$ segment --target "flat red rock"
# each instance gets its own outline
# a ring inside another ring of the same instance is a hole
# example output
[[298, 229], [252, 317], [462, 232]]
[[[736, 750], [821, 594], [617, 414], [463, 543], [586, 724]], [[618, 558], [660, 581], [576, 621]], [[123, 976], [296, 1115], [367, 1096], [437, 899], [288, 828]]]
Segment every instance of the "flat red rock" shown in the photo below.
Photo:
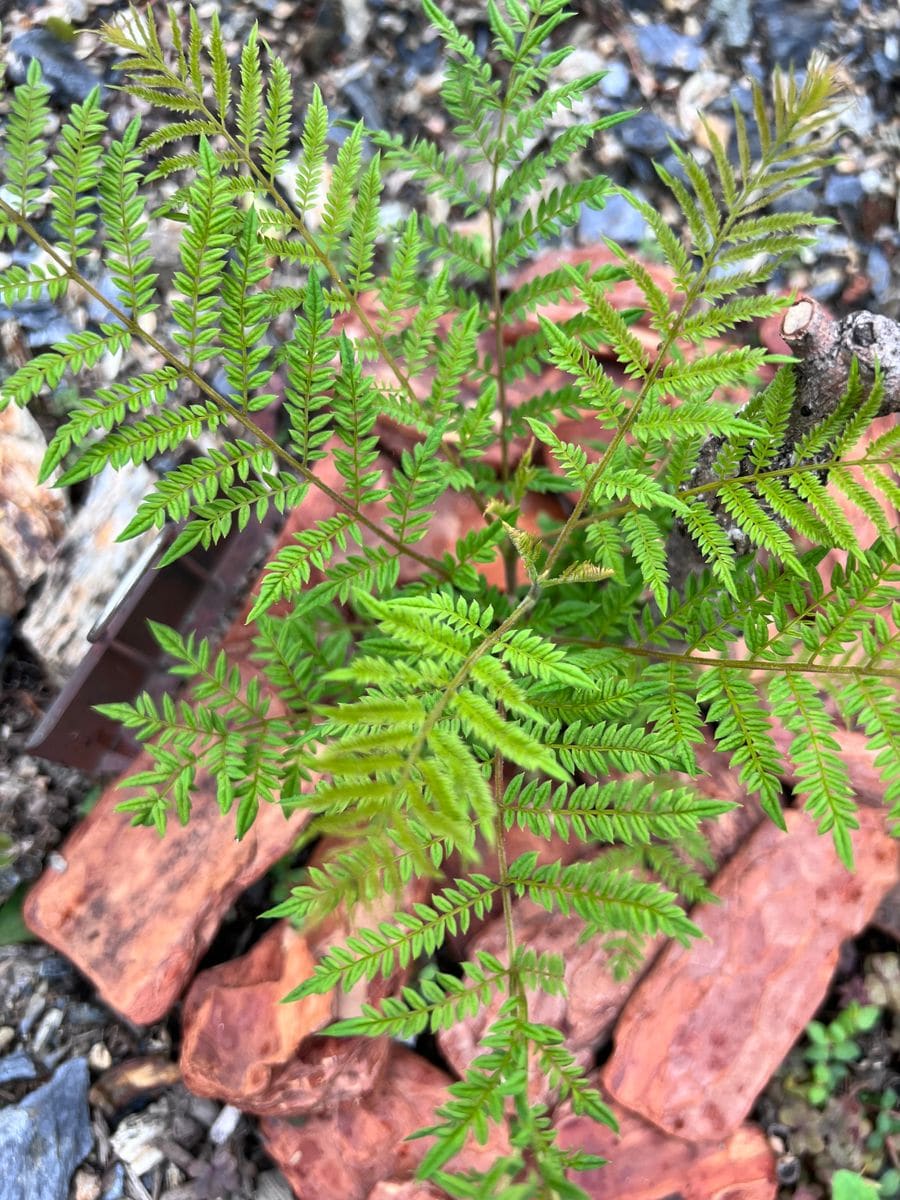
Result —
[[[378, 1088], [361, 1100], [338, 1105], [331, 1113], [316, 1114], [301, 1123], [278, 1119], [264, 1119], [260, 1125], [265, 1148], [284, 1174], [298, 1200], [367, 1200], [380, 1182], [388, 1179], [394, 1184], [410, 1181], [433, 1139], [405, 1140], [412, 1132], [435, 1122], [435, 1111], [447, 1098], [446, 1088], [452, 1080], [422, 1057], [399, 1045], [393, 1045], [385, 1074]], [[481, 1147], [471, 1143], [448, 1165], [448, 1170], [486, 1169], [509, 1149], [504, 1133], [493, 1126], [487, 1146]], [[415, 1190], [410, 1194], [418, 1200], [429, 1194]]]
[[358, 1011], [358, 999], [375, 1003], [391, 989], [380, 979], [360, 985], [355, 1008], [353, 995], [318, 994], [295, 1003], [281, 1004], [283, 997], [312, 974], [318, 952], [327, 944], [343, 941], [350, 931], [345, 926], [333, 935], [317, 930], [307, 938], [284, 920], [271, 930], [248, 954], [198, 974], [184, 1002], [181, 1064], [185, 1085], [197, 1095], [213, 1097], [260, 1116], [289, 1117], [306, 1115], [360, 1098], [379, 1084], [391, 1046], [388, 1038], [333, 1038], [317, 1032], [339, 1016]]
[[732, 1135], [748, 1115], [753, 1102], [823, 1000], [843, 941], [866, 926], [880, 901], [898, 878], [898, 844], [886, 834], [884, 811], [860, 809], [860, 830], [853, 835], [856, 872], [850, 875], [837, 859], [830, 837], [819, 836], [809, 816], [797, 811], [787, 812], [788, 836], [769, 823], [761, 825], [711, 885], [721, 904], [702, 906], [691, 915], [707, 937], [687, 948], [670, 944], [629, 1000], [615, 1031], [615, 1050], [603, 1073], [606, 1087], [617, 1101], [669, 1133], [694, 1141], [718, 1140]]
[[[172, 820], [164, 838], [148, 827], [132, 828], [129, 815], [114, 811], [125, 795], [111, 784], [88, 816], [75, 829], [27, 898], [23, 913], [29, 930], [64, 953], [94, 984], [106, 1003], [136, 1025], [159, 1021], [177, 1001], [234, 900], [291, 848], [304, 823], [304, 813], [287, 820], [277, 806], [263, 806], [250, 832], [239, 843], [234, 836], [234, 816], [222, 816], [216, 802], [214, 782], [201, 777], [190, 822], [185, 827]], [[137, 758], [136, 771], [151, 766], [146, 755]]]
[[739, 1127], [726, 1141], [692, 1144], [666, 1134], [632, 1114], [615, 1107], [620, 1133], [583, 1117], [567, 1116], [556, 1124], [561, 1145], [568, 1149], [578, 1148], [607, 1159], [607, 1165], [587, 1172], [573, 1172], [571, 1178], [586, 1191], [591, 1200], [708, 1200], [774, 1200], [777, 1189], [774, 1157], [760, 1129], [750, 1126]]
[[[551, 996], [541, 991], [529, 992], [529, 1020], [558, 1027], [566, 1036], [566, 1047], [584, 1068], [591, 1064], [594, 1048], [609, 1034], [624, 1003], [640, 977], [634, 974], [622, 980], [614, 979], [601, 938], [579, 941], [585, 927], [580, 918], [549, 913], [530, 902], [520, 902], [515, 906], [517, 939], [537, 953], [561, 954], [565, 963], [567, 996]], [[501, 993], [476, 1015], [438, 1033], [438, 1044], [449, 1065], [461, 1076], [479, 1052], [480, 1040], [494, 1019], [507, 994]], [[494, 919], [472, 942], [467, 955], [473, 959], [478, 951], [488, 952], [506, 962], [506, 930], [502, 919]], [[552, 1100], [544, 1078], [535, 1065], [532, 1075], [532, 1097], [546, 1103]], [[647, 963], [660, 946], [652, 942], [647, 951]]]
[[[181, 1067], [185, 1084], [195, 1094], [223, 1099], [244, 1111], [277, 1114], [294, 1111], [279, 1104], [300, 1086], [309, 1069], [321, 1076], [320, 1063], [310, 1064], [306, 1073], [299, 1069], [298, 1058], [303, 1042], [333, 1019], [334, 994], [314, 995], [296, 1003], [281, 1004], [285, 994], [311, 975], [316, 961], [306, 938], [284, 920], [268, 931], [247, 955], [199, 973], [186, 997], [183, 1010]], [[315, 1091], [321, 1094], [321, 1080], [316, 1080]]]

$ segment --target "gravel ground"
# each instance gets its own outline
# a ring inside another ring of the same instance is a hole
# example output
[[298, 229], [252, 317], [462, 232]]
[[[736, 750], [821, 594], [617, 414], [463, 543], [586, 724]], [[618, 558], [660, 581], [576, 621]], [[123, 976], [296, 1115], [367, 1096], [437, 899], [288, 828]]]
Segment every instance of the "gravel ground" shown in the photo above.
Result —
[[[656, 182], [650, 159], [667, 160], [669, 137], [706, 159], [698, 110], [708, 115], [725, 141], [731, 129], [731, 97], [746, 103], [748, 77], [764, 78], [775, 64], [803, 63], [816, 48], [841, 61], [849, 98], [837, 163], [821, 181], [783, 202], [833, 216], [836, 223], [774, 283], [777, 288], [803, 290], [840, 312], [864, 306], [900, 318], [898, 194], [900, 179], [900, 8], [895, 0], [609, 0], [585, 0], [563, 33], [578, 49], [566, 69], [579, 74], [605, 68], [609, 73], [588, 103], [595, 113], [640, 107], [639, 117], [598, 139], [583, 156], [546, 181], [547, 190], [600, 169], [635, 189], [675, 222], [678, 216]], [[0, 1082], [0, 1104], [15, 1103], [63, 1062], [84, 1055], [91, 1069], [92, 1152], [71, 1184], [76, 1200], [189, 1200], [194, 1197], [278, 1198], [284, 1187], [262, 1158], [250, 1124], [231, 1110], [192, 1097], [165, 1077], [176, 1028], [129, 1029], [94, 1002], [89, 989], [58, 956], [40, 946], [0, 946], [0, 1065], [18, 1052], [32, 1064], [32, 1076]], [[299, 107], [317, 82], [335, 118], [362, 119], [370, 126], [449, 143], [450, 129], [439, 107], [440, 47], [413, 0], [324, 0], [321, 4], [274, 0], [240, 3], [200, 4], [201, 19], [219, 9], [225, 34], [235, 53], [253, 22], [296, 74]], [[23, 754], [25, 736], [50, 696], [40, 672], [11, 627], [0, 630], [0, 824], [13, 846], [0, 870], [0, 900], [14, 896], [0, 916], [14, 916], [15, 890], [34, 878], [89, 796], [91, 781]], [[25, 56], [38, 56], [53, 82], [58, 112], [96, 82], [113, 83], [112, 55], [85, 31], [124, 7], [85, 0], [56, 0], [47, 5], [0, 5], [3, 53], [11, 80], [20, 77]], [[42, 303], [0, 311], [5, 350], [18, 340], [32, 353], [100, 316], [75, 298], [60, 310]], [[603, 212], [584, 211], [570, 244], [591, 244], [606, 234], [634, 247], [644, 244], [643, 221], [628, 208], [612, 203]], [[434, 221], [449, 218], [438, 197], [420, 197], [402, 177], [388, 180], [385, 192], [392, 217], [403, 218], [413, 205], [425, 205]], [[482, 5], [446, 0], [444, 7], [481, 47], [488, 45]], [[107, 92], [113, 128], [122, 129], [136, 108], [131, 99]], [[42, 413], [45, 426], [53, 426], [67, 397], [60, 395]], [[138, 1076], [133, 1061], [151, 1064]]]

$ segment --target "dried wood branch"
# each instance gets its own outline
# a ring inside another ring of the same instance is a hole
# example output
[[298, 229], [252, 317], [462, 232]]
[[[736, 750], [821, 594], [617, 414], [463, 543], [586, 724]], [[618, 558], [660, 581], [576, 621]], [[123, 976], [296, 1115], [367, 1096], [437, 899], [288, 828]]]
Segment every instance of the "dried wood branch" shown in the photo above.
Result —
[[[861, 383], [867, 392], [875, 380], [876, 363], [882, 374], [884, 398], [877, 417], [900, 413], [900, 323], [867, 311], [855, 312], [838, 321], [821, 305], [809, 296], [801, 296], [782, 316], [780, 334], [798, 360], [795, 366], [796, 398], [788, 423], [784, 443], [768, 469], [783, 469], [793, 464], [796, 447], [813, 428], [835, 411], [846, 391], [854, 359], [858, 363]], [[674, 527], [668, 545], [668, 563], [673, 584], [681, 591], [688, 576], [703, 569], [706, 564], [697, 546], [679, 520]], [[721, 481], [715, 467], [725, 439], [714, 435], [703, 444], [689, 485], [693, 488]], [[706, 503], [731, 537], [738, 556], [753, 550], [749, 537], [737, 528], [713, 490]], [[745, 458], [735, 472], [735, 477], [752, 473], [752, 464]]]

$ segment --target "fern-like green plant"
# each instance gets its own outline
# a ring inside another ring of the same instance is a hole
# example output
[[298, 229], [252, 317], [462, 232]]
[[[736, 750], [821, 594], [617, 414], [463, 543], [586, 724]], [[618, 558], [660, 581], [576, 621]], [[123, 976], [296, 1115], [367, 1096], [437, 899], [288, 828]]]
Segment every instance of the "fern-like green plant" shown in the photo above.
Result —
[[[70, 111], [48, 145], [48, 93], [35, 63], [12, 96], [2, 152], [1, 233], [42, 253], [0, 274], [3, 302], [81, 288], [109, 314], [96, 328], [69, 336], [4, 380], [1, 401], [25, 404], [69, 374], [86, 380], [101, 357], [143, 343], [157, 365], [88, 392], [51, 440], [43, 475], [65, 485], [175, 449], [188, 453], [144, 498], [122, 537], [176, 523], [166, 562], [319, 492], [330, 508], [268, 562], [252, 614], [263, 687], [201, 640], [156, 625], [155, 637], [189, 687], [179, 697], [104, 706], [143, 741], [152, 760], [123, 806], [143, 825], [189, 820], [197, 771], [210, 774], [241, 838], [264, 803], [308, 813], [307, 835], [342, 839], [273, 912], [308, 926], [336, 908], [397, 896], [396, 915], [327, 952], [296, 997], [423, 965], [453, 936], [498, 906], [508, 935], [503, 959], [480, 953], [455, 975], [428, 971], [397, 994], [333, 1026], [331, 1033], [407, 1037], [443, 1028], [502, 998], [480, 1054], [438, 1113], [420, 1172], [453, 1197], [582, 1197], [572, 1175], [598, 1161], [557, 1145], [547, 1109], [530, 1101], [525, 1081], [536, 1064], [559, 1101], [604, 1123], [614, 1119], [552, 1029], [529, 1020], [528, 990], [564, 991], [562, 962], [517, 943], [516, 899], [573, 916], [627, 968], [648, 936], [695, 937], [685, 904], [707, 893], [688, 861], [703, 855], [702, 824], [729, 809], [686, 786], [705, 727], [773, 821], [781, 823], [783, 762], [772, 722], [787, 729], [799, 796], [850, 866], [855, 800], [833, 731], [838, 718], [862, 728], [876, 751], [892, 821], [900, 819], [897, 686], [898, 538], [877, 497], [897, 506], [898, 430], [864, 441], [867, 424], [885, 408], [880, 378], [867, 389], [856, 370], [830, 415], [792, 442], [795, 368], [761, 348], [708, 342], [790, 303], [760, 290], [779, 265], [810, 243], [822, 218], [770, 208], [828, 164], [836, 107], [834, 70], [814, 59], [800, 82], [777, 72], [770, 95], [754, 84], [752, 120], [735, 105], [733, 149], [707, 124], [708, 163], [673, 145], [677, 169], [656, 168], [684, 219], [683, 237], [633, 195], [675, 283], [670, 295], [638, 259], [610, 240], [612, 266], [556, 265], [509, 288], [513, 270], [615, 190], [605, 176], [546, 190], [547, 174], [628, 114], [550, 126], [559, 109], [581, 109], [601, 75], [561, 81], [563, 0], [488, 0], [492, 61], [430, 0], [422, 1], [445, 46], [443, 101], [454, 128], [452, 149], [353, 126], [327, 172], [329, 114], [316, 88], [301, 114], [287, 67], [252, 33], [233, 64], [220, 27], [132, 9], [102, 34], [119, 54], [123, 90], [168, 115], [145, 134], [137, 117], [119, 134], [108, 133], [98, 92]], [[401, 170], [463, 217], [484, 214], [482, 235], [413, 214], [395, 229], [384, 226], [379, 194], [385, 171]], [[453, 492], [478, 503], [485, 521], [439, 558], [424, 549], [438, 506]], [[509, 1123], [511, 1152], [483, 1176], [453, 1173], [450, 1161], [470, 1136], [483, 1141], [491, 1123]], [[160, 295], [149, 233], [162, 215], [182, 228], [171, 304]], [[583, 853], [565, 864], [507, 851], [512, 828], [583, 843]], [[535, 535], [521, 521], [526, 499], [563, 490], [575, 494], [566, 517]], [[640, 289], [655, 349], [609, 295], [627, 277]], [[390, 476], [379, 457], [379, 420], [403, 426], [408, 442]], [[878, 540], [862, 547], [826, 479], [878, 527]], [[566, 442], [558, 418], [583, 412], [597, 424], [591, 446]], [[97, 246], [117, 289], [111, 299], [90, 273], [87, 250]], [[403, 889], [416, 877], [433, 878], [430, 901], [403, 909]], [[284, 437], [264, 433], [259, 415], [283, 399]], [[704, 567], [683, 577], [672, 558], [677, 536]], [[826, 588], [816, 568], [829, 549], [847, 552]], [[507, 585], [490, 588], [478, 568], [500, 555]], [[578, 316], [556, 321], [545, 314], [559, 300], [577, 301]], [[549, 393], [538, 382], [548, 364], [569, 380]], [[165, 205], [151, 213], [147, 196], [165, 179]], [[279, 343], [271, 323], [287, 316], [292, 333]], [[741, 409], [728, 396], [734, 384], [752, 391]], [[763, 388], [757, 372], [770, 361], [779, 369]], [[506, 331], [536, 314], [518, 343]]]

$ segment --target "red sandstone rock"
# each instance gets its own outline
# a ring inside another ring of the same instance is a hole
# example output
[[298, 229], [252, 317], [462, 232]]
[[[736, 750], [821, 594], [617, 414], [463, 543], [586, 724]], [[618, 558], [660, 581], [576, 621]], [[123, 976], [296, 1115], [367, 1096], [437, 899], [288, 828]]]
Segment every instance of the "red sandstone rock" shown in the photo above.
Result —
[[695, 1145], [667, 1135], [629, 1112], [613, 1107], [620, 1126], [618, 1135], [609, 1128], [582, 1117], [566, 1116], [557, 1125], [560, 1144], [568, 1149], [578, 1148], [607, 1159], [607, 1165], [588, 1172], [573, 1172], [571, 1177], [594, 1200], [672, 1200], [676, 1196], [683, 1200], [774, 1200], [777, 1190], [774, 1157], [762, 1132], [751, 1126], [741, 1126], [727, 1140]]
[[319, 1063], [297, 1063], [302, 1043], [332, 1020], [334, 1009], [334, 994], [317, 995], [289, 1005], [280, 1003], [287, 993], [311, 975], [316, 961], [307, 939], [284, 920], [271, 929], [248, 954], [199, 974], [184, 1002], [181, 1064], [185, 1085], [195, 1094], [223, 1099], [248, 1112], [275, 1114], [297, 1111], [280, 1103], [295, 1091], [311, 1091], [310, 1076], [315, 1076], [314, 1091], [320, 1094], [322, 1073]]
[[[589, 272], [594, 273], [603, 268], [622, 265], [620, 261], [604, 244], [570, 250], [552, 250], [516, 273], [511, 286], [518, 288], [538, 277], [565, 264], [578, 265], [589, 262]], [[513, 344], [523, 337], [533, 333], [539, 328], [538, 314], [556, 322], [566, 321], [583, 310], [583, 305], [577, 300], [561, 300], [553, 303], [541, 305], [537, 312], [527, 313], [517, 324], [505, 326], [504, 335], [507, 342]], [[646, 300], [643, 293], [633, 280], [627, 278], [615, 284], [604, 293], [617, 310], [632, 308], [646, 308]], [[671, 270], [667, 267], [648, 262], [644, 265], [655, 283], [677, 304], [679, 299], [676, 293]], [[638, 337], [649, 352], [654, 352], [660, 341], [659, 334], [651, 329], [645, 320], [632, 326], [632, 332]]]
[[[404, 1140], [415, 1130], [434, 1123], [434, 1111], [447, 1099], [446, 1088], [451, 1080], [424, 1059], [404, 1047], [393, 1044], [386, 1072], [377, 1090], [361, 1100], [340, 1105], [331, 1113], [314, 1115], [301, 1124], [269, 1118], [260, 1122], [264, 1146], [286, 1177], [298, 1200], [366, 1200], [382, 1179], [398, 1184], [410, 1180], [433, 1139]], [[468, 1145], [448, 1166], [448, 1170], [486, 1169], [509, 1148], [503, 1132], [493, 1129], [487, 1146]], [[411, 1192], [415, 1200], [426, 1200], [418, 1191]]]
[[749, 1112], [754, 1100], [826, 995], [842, 942], [863, 928], [898, 875], [897, 844], [885, 833], [882, 813], [864, 809], [859, 812], [861, 828], [853, 837], [857, 873], [849, 874], [837, 859], [830, 838], [819, 836], [811, 819], [795, 810], [786, 814], [790, 837], [768, 823], [761, 825], [711, 885], [722, 903], [700, 907], [691, 915], [707, 937], [687, 948], [670, 944], [628, 1001], [615, 1032], [615, 1050], [605, 1070], [604, 1083], [616, 1100], [668, 1132], [693, 1141], [721, 1139], [735, 1132]]
[[[114, 811], [125, 795], [111, 784], [93, 810], [75, 829], [27, 898], [23, 916], [32, 932], [64, 953], [95, 985], [106, 1003], [135, 1024], [149, 1024], [162, 1018], [177, 1000], [233, 901], [289, 849], [304, 825], [305, 813], [287, 820], [277, 806], [263, 806], [250, 832], [240, 843], [235, 839], [233, 816], [223, 816], [216, 803], [215, 784], [206, 776], [200, 777], [189, 824], [182, 827], [173, 820], [163, 838], [152, 828], [130, 826], [130, 815]], [[147, 755], [140, 754], [134, 768], [143, 771], [151, 765]]]
[[[336, 911], [310, 931], [297, 932], [288, 921], [279, 922], [247, 955], [198, 974], [184, 1002], [181, 1067], [187, 1087], [196, 1094], [213, 1097], [260, 1116], [297, 1116], [332, 1109], [371, 1091], [380, 1081], [391, 1046], [389, 1038], [333, 1038], [319, 1032], [336, 1019], [359, 1015], [362, 1003], [377, 1004], [408, 981], [409, 970], [398, 971], [388, 979], [361, 980], [350, 992], [337, 991], [282, 1005], [283, 998], [312, 975], [316, 961], [331, 946], [344, 943], [352, 933], [390, 918], [397, 905], [388, 897], [370, 908], [357, 907], [350, 923], [343, 908]], [[411, 881], [405, 896], [404, 908], [428, 899], [434, 880]], [[321, 867], [336, 845], [326, 839], [318, 847], [312, 861]]]
[[369, 1195], [368, 1200], [445, 1200], [446, 1193], [435, 1189], [426, 1183], [414, 1181], [399, 1182], [395, 1181], [383, 1181], [378, 1183]]

